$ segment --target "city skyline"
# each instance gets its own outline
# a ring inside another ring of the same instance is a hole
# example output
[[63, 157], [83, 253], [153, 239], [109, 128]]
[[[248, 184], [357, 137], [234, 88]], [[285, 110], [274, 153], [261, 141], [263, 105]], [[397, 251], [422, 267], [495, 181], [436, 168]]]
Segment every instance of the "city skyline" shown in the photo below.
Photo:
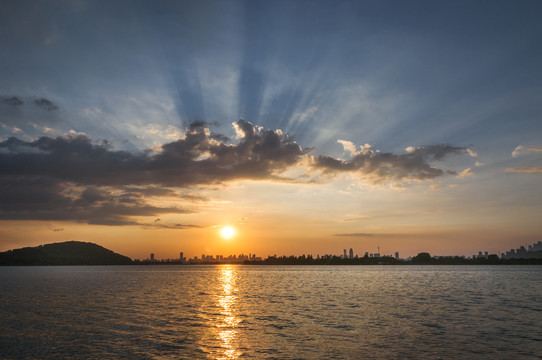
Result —
[[245, 248], [260, 254], [303, 254], [308, 248], [319, 254], [341, 249], [392, 249], [407, 257], [426, 251], [432, 254], [475, 254], [482, 249], [492, 254], [542, 239], [542, 190], [542, 63], [540, 1], [475, 1], [258, 1], [56, 1], [39, 2], [7, 0], [0, 15], [0, 139], [0, 250], [71, 240], [98, 243], [133, 258], [145, 258], [149, 253], [174, 254], [181, 248], [187, 254], [241, 253]]
[[[246, 260], [255, 261], [263, 261], [265, 257], [258, 256], [254, 253], [244, 254], [246, 253], [224, 255], [220, 254], [202, 254], [200, 258], [196, 255], [192, 257], [185, 257], [184, 251], [180, 251], [179, 258], [167, 258], [157, 259], [154, 253], [150, 253], [149, 257], [145, 259], [134, 259], [135, 261], [150, 262], [170, 262], [193, 263], [220, 263], [237, 262], [241, 263]], [[509, 259], [527, 257], [529, 253], [542, 251], [542, 240], [538, 242], [524, 246], [520, 244], [519, 248], [495, 253], [491, 253], [487, 250], [483, 251], [481, 250], [471, 256], [467, 256], [460, 254], [432, 254], [435, 258], [448, 257], [462, 257], [468, 259], [484, 258], [487, 259], [489, 255], [498, 255], [499, 258], [505, 259]], [[353, 248], [350, 248], [347, 254], [347, 249], [343, 249], [343, 254], [335, 253], [314, 254], [309, 251], [299, 255], [314, 257], [312, 258], [337, 257], [343, 259], [351, 259], [365, 257], [371, 258], [390, 257], [399, 260], [410, 260], [412, 256], [401, 258], [398, 251], [391, 253], [380, 253], [379, 246], [377, 252], [362, 251], [363, 254], [355, 252]], [[272, 255], [268, 254], [266, 258], [285, 256], [297, 256], [294, 254], [274, 254]]]

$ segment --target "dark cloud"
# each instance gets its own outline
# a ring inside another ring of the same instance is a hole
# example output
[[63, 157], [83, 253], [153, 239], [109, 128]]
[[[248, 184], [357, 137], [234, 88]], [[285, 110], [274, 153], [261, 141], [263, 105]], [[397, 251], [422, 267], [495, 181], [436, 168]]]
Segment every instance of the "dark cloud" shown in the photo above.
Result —
[[81, 204], [85, 205], [89, 205], [98, 202], [106, 200], [108, 197], [108, 193], [93, 187], [89, 187], [82, 192], [81, 197], [79, 200]]
[[34, 99], [34, 104], [41, 108], [45, 110], [51, 111], [59, 109], [57, 108], [59, 107], [49, 100], [44, 98]]
[[305, 153], [290, 137], [271, 130], [264, 131], [255, 127], [250, 123], [240, 120], [236, 124], [244, 136], [237, 144], [229, 145], [212, 138], [207, 128], [201, 126], [189, 127], [185, 138], [162, 146], [163, 151], [155, 155], [145, 152], [141, 154], [134, 154], [122, 151], [112, 151], [102, 144], [94, 145], [88, 136], [59, 137], [55, 138], [43, 137], [31, 142], [26, 142], [12, 137], [0, 143], [0, 165], [2, 175], [33, 176], [48, 176], [64, 181], [87, 185], [108, 185], [112, 186], [153, 185], [182, 187], [199, 184], [214, 184], [237, 179], [275, 179], [280, 172], [297, 163]]
[[16, 107], [21, 105], [25, 103], [18, 97], [16, 96], [3, 96], [1, 97], [0, 98], [0, 102], [1, 102], [8, 105]]
[[205, 202], [209, 201], [209, 198], [204, 196], [199, 195], [183, 194], [182, 195], [178, 195], [178, 197], [183, 199], [189, 202]]
[[133, 187], [127, 186], [122, 188], [125, 192], [130, 193], [140, 194], [146, 196], [176, 196], [177, 192], [171, 189], [153, 186], [141, 187]]
[[162, 224], [156, 224], [151, 226], [155, 228], [172, 229], [184, 230], [187, 229], [192, 229], [197, 228], [195, 229], [204, 228], [204, 226], [189, 224], [174, 224], [170, 225]]
[[55, 228], [51, 231], [55, 232], [59, 232], [64, 231], [64, 228]]
[[354, 154], [350, 160], [344, 160], [338, 159], [328, 156], [318, 156], [314, 158], [313, 168], [324, 172], [331, 175], [343, 172], [356, 172], [361, 174], [376, 182], [386, 181], [415, 180], [426, 180], [441, 176], [445, 173], [442, 169], [433, 166], [429, 163], [436, 160], [442, 160], [446, 155], [455, 154], [466, 153], [468, 149], [461, 147], [456, 147], [445, 144], [443, 145], [433, 145], [416, 148], [410, 148], [406, 154], [383, 153], [378, 151], [374, 151], [370, 146], [365, 146], [358, 152]]
[[[313, 170], [330, 176], [346, 172], [361, 173], [374, 181], [417, 180], [431, 179], [446, 174], [443, 170], [432, 166], [429, 162], [442, 160], [446, 155], [466, 152], [465, 148], [443, 145], [409, 148], [406, 154], [381, 153], [366, 145], [358, 152], [348, 144], [353, 156], [349, 161], [323, 155], [312, 158], [291, 138], [280, 131], [265, 130], [241, 119], [234, 124], [239, 140], [234, 143], [223, 141], [209, 130], [204, 122], [194, 123], [188, 127], [184, 138], [164, 145], [160, 153], [146, 151], [136, 154], [124, 151], [115, 151], [108, 142], [94, 143], [85, 135], [58, 137], [42, 137], [32, 141], [25, 141], [12, 137], [0, 143], [0, 219], [72, 220], [103, 225], [136, 225], [135, 216], [157, 216], [164, 213], [181, 214], [191, 212], [183, 209], [150, 205], [147, 201], [148, 197], [174, 197], [193, 203], [209, 200], [196, 194], [182, 192], [179, 188], [187, 189], [196, 185], [212, 185], [240, 179], [271, 180], [293, 182], [297, 180], [283, 176], [284, 171], [294, 166], [311, 165]], [[159, 226], [180, 228], [195, 227], [198, 225], [163, 225]]]
[[129, 201], [126, 201], [126, 193], [93, 187], [89, 187], [82, 190], [68, 183], [61, 182], [49, 177], [11, 177], [1, 176], [0, 181], [0, 219], [19, 220], [31, 219], [36, 220], [54, 220], [59, 221], [68, 220], [103, 225], [141, 225], [137, 221], [133, 220], [132, 216], [154, 216], [164, 213], [170, 213], [185, 214], [193, 211], [175, 207], [161, 207], [149, 205], [142, 196], [137, 197], [132, 194], [128, 194]]

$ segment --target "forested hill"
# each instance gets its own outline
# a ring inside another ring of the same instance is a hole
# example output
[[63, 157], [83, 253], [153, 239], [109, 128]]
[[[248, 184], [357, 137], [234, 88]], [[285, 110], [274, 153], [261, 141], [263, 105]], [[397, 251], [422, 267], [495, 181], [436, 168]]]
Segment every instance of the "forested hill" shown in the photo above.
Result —
[[0, 255], [0, 265], [122, 265], [131, 264], [132, 260], [128, 257], [116, 253], [96, 244], [87, 242], [69, 241], [67, 242], [57, 243], [41, 245], [36, 247], [29, 247], [1, 252]]

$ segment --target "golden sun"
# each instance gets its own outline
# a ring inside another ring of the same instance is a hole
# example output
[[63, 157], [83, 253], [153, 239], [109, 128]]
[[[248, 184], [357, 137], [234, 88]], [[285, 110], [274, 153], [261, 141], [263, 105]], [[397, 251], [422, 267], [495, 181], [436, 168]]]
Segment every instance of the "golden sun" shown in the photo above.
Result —
[[223, 226], [220, 230], [220, 234], [222, 238], [226, 239], [230, 239], [235, 236], [236, 231], [235, 230], [233, 227], [229, 226]]

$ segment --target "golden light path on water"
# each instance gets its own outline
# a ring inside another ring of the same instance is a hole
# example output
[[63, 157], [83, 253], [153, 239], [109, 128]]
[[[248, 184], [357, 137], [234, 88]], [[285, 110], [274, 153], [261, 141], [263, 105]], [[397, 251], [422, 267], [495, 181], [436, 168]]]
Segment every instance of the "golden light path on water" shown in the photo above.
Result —
[[241, 356], [241, 353], [235, 346], [238, 333], [237, 327], [241, 320], [235, 316], [234, 307], [237, 300], [237, 288], [235, 287], [236, 277], [236, 272], [234, 267], [230, 265], [221, 266], [220, 283], [222, 287], [222, 292], [219, 296], [217, 301], [220, 308], [222, 317], [216, 325], [220, 329], [218, 333], [218, 337], [220, 341], [222, 349], [224, 349], [224, 353], [216, 359], [225, 359], [226, 360], [237, 359]]

